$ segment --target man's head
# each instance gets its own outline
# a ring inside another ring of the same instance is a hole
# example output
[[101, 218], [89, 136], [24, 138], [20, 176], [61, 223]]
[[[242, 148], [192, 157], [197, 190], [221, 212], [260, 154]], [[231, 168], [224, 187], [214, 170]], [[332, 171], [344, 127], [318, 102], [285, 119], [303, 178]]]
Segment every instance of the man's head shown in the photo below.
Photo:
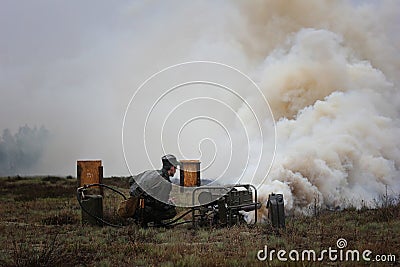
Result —
[[180, 164], [179, 162], [174, 155], [169, 154], [167, 155], [166, 155], [161, 158], [163, 166], [163, 169], [166, 170], [171, 177], [175, 175], [177, 166]]

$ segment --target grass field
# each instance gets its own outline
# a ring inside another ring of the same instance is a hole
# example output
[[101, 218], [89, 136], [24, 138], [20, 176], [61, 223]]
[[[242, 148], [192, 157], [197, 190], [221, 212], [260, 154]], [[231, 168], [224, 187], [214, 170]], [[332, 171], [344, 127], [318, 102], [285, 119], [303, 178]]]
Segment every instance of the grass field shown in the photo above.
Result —
[[[280, 265], [285, 266], [396, 266], [400, 265], [400, 206], [398, 201], [382, 202], [380, 208], [358, 210], [351, 208], [341, 211], [318, 211], [316, 216], [291, 216], [286, 219], [286, 229], [275, 230], [268, 223], [251, 226], [244, 225], [227, 228], [214, 228], [210, 227], [194, 230], [184, 225], [171, 229], [156, 228], [140, 229], [131, 224], [120, 228], [88, 226], [81, 226], [81, 212], [76, 196], [77, 180], [72, 178], [46, 177], [23, 178], [19, 177], [0, 178], [0, 209], [1, 213], [0, 226], [0, 266], [276, 266]], [[373, 251], [369, 257], [395, 255], [396, 259], [390, 258], [391, 262], [363, 261], [332, 261], [326, 256], [323, 261], [279, 261], [275, 254], [272, 260], [258, 261], [257, 252], [267, 246], [269, 251], [274, 250], [296, 251], [314, 250], [318, 253], [330, 247], [337, 249], [336, 242], [340, 237], [347, 240], [347, 249], [363, 251], [368, 250]], [[118, 196], [105, 192], [105, 218], [115, 223], [122, 222], [115, 213], [119, 200]], [[107, 178], [103, 182], [127, 192], [127, 180], [122, 178]]]

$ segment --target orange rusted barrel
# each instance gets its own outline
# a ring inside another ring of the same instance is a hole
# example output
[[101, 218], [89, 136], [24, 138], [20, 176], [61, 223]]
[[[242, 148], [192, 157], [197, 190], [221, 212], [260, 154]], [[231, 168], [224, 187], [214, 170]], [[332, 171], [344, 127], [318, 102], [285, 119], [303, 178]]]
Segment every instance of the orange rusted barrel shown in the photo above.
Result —
[[200, 186], [201, 185], [200, 174], [200, 161], [198, 160], [180, 160], [180, 184], [181, 186], [190, 187]]
[[[77, 171], [78, 187], [85, 186], [83, 185], [90, 184], [99, 183], [100, 185], [103, 181], [103, 170], [102, 161], [100, 160], [79, 160], [81, 161], [77, 161]], [[103, 195], [103, 192], [102, 187], [92, 187], [93, 191], [98, 191], [94, 193], [96, 193], [102, 195]]]

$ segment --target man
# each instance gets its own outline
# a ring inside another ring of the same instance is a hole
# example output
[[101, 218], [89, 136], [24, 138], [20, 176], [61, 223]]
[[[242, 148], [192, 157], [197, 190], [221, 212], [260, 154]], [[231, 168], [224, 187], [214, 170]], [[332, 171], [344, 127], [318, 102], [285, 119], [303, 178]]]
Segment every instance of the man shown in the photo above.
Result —
[[179, 164], [175, 156], [169, 154], [162, 157], [162, 170], [149, 170], [135, 176], [130, 179], [130, 195], [134, 197], [140, 197], [144, 199], [144, 206], [139, 210], [135, 216], [143, 227], [147, 227], [148, 223], [152, 222], [156, 225], [162, 225], [162, 221], [165, 220], [171, 219], [176, 216], [176, 211], [174, 206], [169, 201], [169, 197], [172, 187], [170, 177], [173, 177]]

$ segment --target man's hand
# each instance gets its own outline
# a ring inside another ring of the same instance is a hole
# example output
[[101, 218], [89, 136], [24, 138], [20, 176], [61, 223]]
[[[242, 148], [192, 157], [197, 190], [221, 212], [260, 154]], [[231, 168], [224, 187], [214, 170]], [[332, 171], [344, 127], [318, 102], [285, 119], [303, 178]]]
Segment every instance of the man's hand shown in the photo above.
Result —
[[175, 206], [175, 204], [176, 198], [174, 197], [170, 198], [169, 197], [168, 204], [171, 205]]

